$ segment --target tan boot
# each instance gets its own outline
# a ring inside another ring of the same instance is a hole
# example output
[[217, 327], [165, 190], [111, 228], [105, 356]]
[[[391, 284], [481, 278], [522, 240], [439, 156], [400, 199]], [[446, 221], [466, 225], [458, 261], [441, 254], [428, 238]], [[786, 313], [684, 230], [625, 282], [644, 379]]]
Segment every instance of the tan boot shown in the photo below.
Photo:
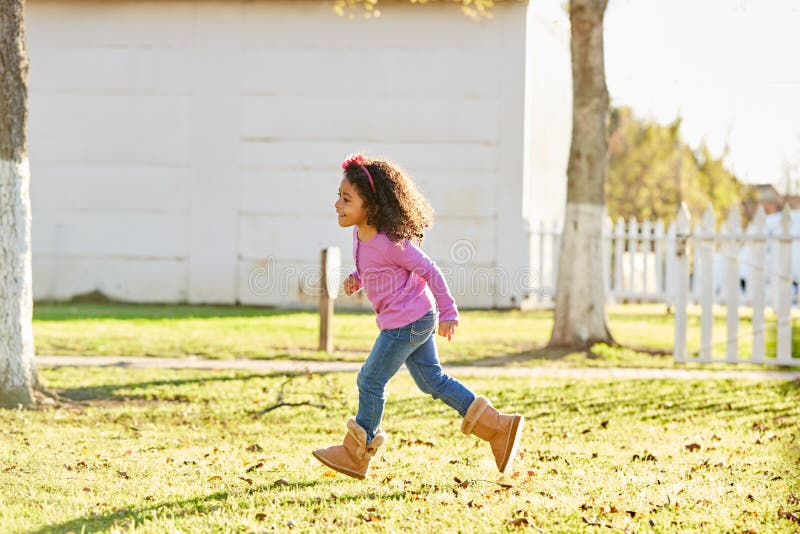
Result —
[[498, 469], [502, 473], [511, 466], [516, 456], [522, 431], [524, 420], [523, 416], [518, 414], [508, 415], [499, 413], [491, 404], [489, 400], [482, 396], [477, 396], [468, 409], [462, 424], [462, 432], [468, 435], [472, 434], [490, 443]]
[[366, 444], [367, 434], [365, 430], [356, 423], [355, 419], [351, 418], [347, 423], [347, 432], [342, 445], [337, 445], [313, 451], [313, 456], [327, 466], [343, 474], [359, 479], [365, 479], [371, 458], [376, 454], [378, 448], [385, 443], [387, 436], [383, 431], [379, 430], [370, 443]]

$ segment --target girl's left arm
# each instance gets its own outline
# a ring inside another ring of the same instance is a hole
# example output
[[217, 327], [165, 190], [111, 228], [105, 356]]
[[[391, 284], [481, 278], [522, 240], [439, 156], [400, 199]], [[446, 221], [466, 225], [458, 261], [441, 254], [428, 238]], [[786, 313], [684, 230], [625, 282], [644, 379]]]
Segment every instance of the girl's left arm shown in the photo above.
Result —
[[458, 325], [458, 309], [440, 269], [431, 258], [424, 253], [421, 249], [412, 243], [406, 242], [404, 247], [394, 246], [390, 247], [389, 259], [405, 269], [418, 275], [424, 279], [431, 290], [438, 306], [440, 315], [439, 319], [440, 323], [446, 321], [453, 321]]

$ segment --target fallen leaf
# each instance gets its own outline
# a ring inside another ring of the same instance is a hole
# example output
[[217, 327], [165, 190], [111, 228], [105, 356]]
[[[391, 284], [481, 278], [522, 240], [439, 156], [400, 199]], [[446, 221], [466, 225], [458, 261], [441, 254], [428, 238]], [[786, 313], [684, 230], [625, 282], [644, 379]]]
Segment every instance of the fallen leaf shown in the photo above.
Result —
[[263, 452], [263, 449], [260, 445], [256, 444], [251, 444], [253, 445], [249, 445], [246, 449], [246, 451], [251, 452]]
[[244, 481], [249, 485], [252, 485], [253, 481], [254, 480], [242, 477], [237, 477], [240, 479]]
[[688, 451], [693, 452], [697, 451], [701, 449], [701, 445], [697, 443], [691, 443], [686, 445], [685, 446], [685, 447]]
[[507, 524], [516, 528], [522, 528], [528, 525], [529, 523], [526, 517], [520, 517], [518, 518], [512, 519], [507, 521], [506, 524]]
[[130, 479], [130, 477], [127, 472], [123, 471], [116, 471], [116, 474], [122, 478], [126, 479]]
[[778, 517], [781, 519], [786, 519], [793, 522], [800, 524], [800, 511], [785, 511], [781, 509], [778, 512]]
[[328, 469], [330, 470], [326, 470], [323, 474], [323, 476], [330, 478], [336, 477], [336, 472], [332, 470]]
[[271, 485], [276, 486], [287, 486], [290, 484], [289, 483], [286, 479], [282, 478], [277, 480]]
[[17, 465], [12, 465], [2, 470], [5, 472], [9, 472], [17, 468]]
[[609, 422], [610, 421], [606, 420], [600, 423], [601, 427], [605, 429], [608, 426]]
[[247, 468], [246, 471], [248, 473], [255, 471], [255, 470], [260, 468], [264, 466], [263, 462], [260, 462]]
[[218, 475], [214, 475], [209, 478], [209, 481], [222, 480], [222, 477]]

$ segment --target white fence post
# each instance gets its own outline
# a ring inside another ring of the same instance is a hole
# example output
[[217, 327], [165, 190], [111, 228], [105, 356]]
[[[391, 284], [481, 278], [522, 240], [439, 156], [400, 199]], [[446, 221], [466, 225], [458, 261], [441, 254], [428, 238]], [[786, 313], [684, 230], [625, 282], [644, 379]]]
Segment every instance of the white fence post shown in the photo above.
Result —
[[791, 349], [791, 310], [792, 288], [791, 250], [792, 246], [791, 229], [791, 213], [787, 204], [781, 214], [780, 227], [780, 232], [777, 238], [778, 246], [777, 291], [777, 345], [776, 349], [778, 363], [787, 363], [792, 358]]
[[[540, 280], [540, 286], [537, 297], [537, 300], [541, 303], [544, 299], [546, 283], [544, 277], [544, 262], [545, 240], [545, 225], [543, 220], [539, 220], [538, 248], [539, 252], [538, 265], [538, 269]], [[553, 292], [555, 289], [553, 285]]]
[[687, 357], [686, 346], [687, 320], [688, 280], [688, 242], [690, 235], [690, 216], [686, 203], [682, 202], [676, 221], [676, 245], [675, 268], [675, 278], [674, 287], [676, 291], [675, 312], [674, 361], [679, 362], [685, 362]]
[[637, 219], [634, 217], [629, 222], [627, 236], [628, 262], [629, 266], [627, 292], [630, 296], [629, 298], [632, 300], [636, 291], [635, 272], [636, 260], [636, 256], [638, 253], [638, 238], [639, 228]]
[[557, 289], [558, 271], [558, 259], [560, 252], [560, 245], [561, 229], [558, 224], [558, 220], [553, 220], [552, 225], [552, 236], [551, 244], [553, 256], [552, 267], [552, 282], [553, 294], [554, 296]]
[[604, 279], [606, 300], [612, 295], [611, 282], [611, 263], [612, 227], [611, 217], [605, 216], [603, 220], [602, 237], [602, 256], [603, 279]]
[[641, 292], [642, 298], [646, 298], [646, 297], [650, 291], [649, 285], [648, 274], [652, 271], [648, 268], [652, 260], [652, 253], [651, 253], [653, 241], [652, 234], [652, 224], [650, 220], [645, 220], [641, 227], [641, 239], [640, 252], [642, 260], [641, 262], [642, 270], [640, 279], [641, 281]]
[[713, 306], [714, 274], [713, 255], [714, 239], [716, 228], [715, 216], [712, 208], [709, 204], [703, 215], [699, 234], [694, 235], [698, 245], [696, 254], [699, 259], [700, 273], [695, 273], [695, 281], [699, 284], [700, 290], [701, 321], [701, 329], [699, 358], [703, 363], [712, 361]]
[[624, 291], [622, 272], [622, 260], [624, 252], [625, 226], [624, 218], [619, 217], [615, 228], [614, 237], [614, 243], [615, 247], [614, 252], [614, 291], [616, 296], [621, 299], [624, 298]]
[[766, 257], [765, 253], [766, 231], [765, 213], [763, 208], [760, 204], [756, 211], [754, 218], [750, 226], [751, 230], [749, 238], [751, 242], [747, 283], [750, 292], [752, 309], [752, 329], [753, 333], [752, 342], [752, 362], [757, 363], [763, 363], [765, 356], [765, 323], [764, 318], [765, 296], [765, 269]]
[[666, 260], [665, 271], [665, 286], [667, 307], [675, 305], [675, 272], [676, 244], [676, 228], [675, 221], [671, 221], [668, 227], [667, 232], [665, 251]]
[[738, 204], [734, 204], [730, 209], [729, 215], [726, 226], [727, 230], [724, 247], [725, 253], [725, 299], [727, 307], [727, 327], [726, 360], [730, 363], [736, 363], [738, 359], [739, 298], [741, 289], [739, 271], [739, 242], [741, 238], [741, 218]]
[[654, 232], [655, 252], [655, 274], [656, 286], [654, 289], [655, 293], [659, 298], [664, 299], [666, 294], [666, 286], [664, 282], [664, 262], [665, 240], [664, 223], [662, 219], [656, 221]]

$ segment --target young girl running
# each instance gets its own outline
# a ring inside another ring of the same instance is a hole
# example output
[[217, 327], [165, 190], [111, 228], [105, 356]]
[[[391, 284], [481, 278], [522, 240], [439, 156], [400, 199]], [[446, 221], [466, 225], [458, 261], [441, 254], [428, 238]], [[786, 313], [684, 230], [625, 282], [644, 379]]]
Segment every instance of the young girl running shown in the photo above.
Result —
[[385, 386], [404, 362], [419, 389], [455, 409], [463, 417], [462, 432], [489, 441], [499, 471], [503, 472], [510, 467], [516, 455], [523, 424], [523, 416], [500, 414], [484, 396], [477, 396], [460, 382], [444, 373], [439, 362], [434, 335], [438, 316], [438, 333], [450, 341], [458, 324], [457, 308], [438, 267], [418, 246], [422, 243], [423, 231], [432, 225], [433, 211], [410, 178], [391, 162], [368, 159], [359, 153], [347, 158], [342, 165], [344, 172], [335, 206], [340, 227], [353, 227], [353, 252], [356, 269], [343, 283], [346, 294], [351, 295], [363, 288], [377, 314], [377, 324], [380, 332], [370, 353], [357, 376], [359, 403], [357, 416], [347, 421], [343, 444], [316, 450], [312, 454], [322, 463], [339, 472], [358, 479], [365, 479], [371, 459], [388, 437], [380, 428], [385, 402]]

